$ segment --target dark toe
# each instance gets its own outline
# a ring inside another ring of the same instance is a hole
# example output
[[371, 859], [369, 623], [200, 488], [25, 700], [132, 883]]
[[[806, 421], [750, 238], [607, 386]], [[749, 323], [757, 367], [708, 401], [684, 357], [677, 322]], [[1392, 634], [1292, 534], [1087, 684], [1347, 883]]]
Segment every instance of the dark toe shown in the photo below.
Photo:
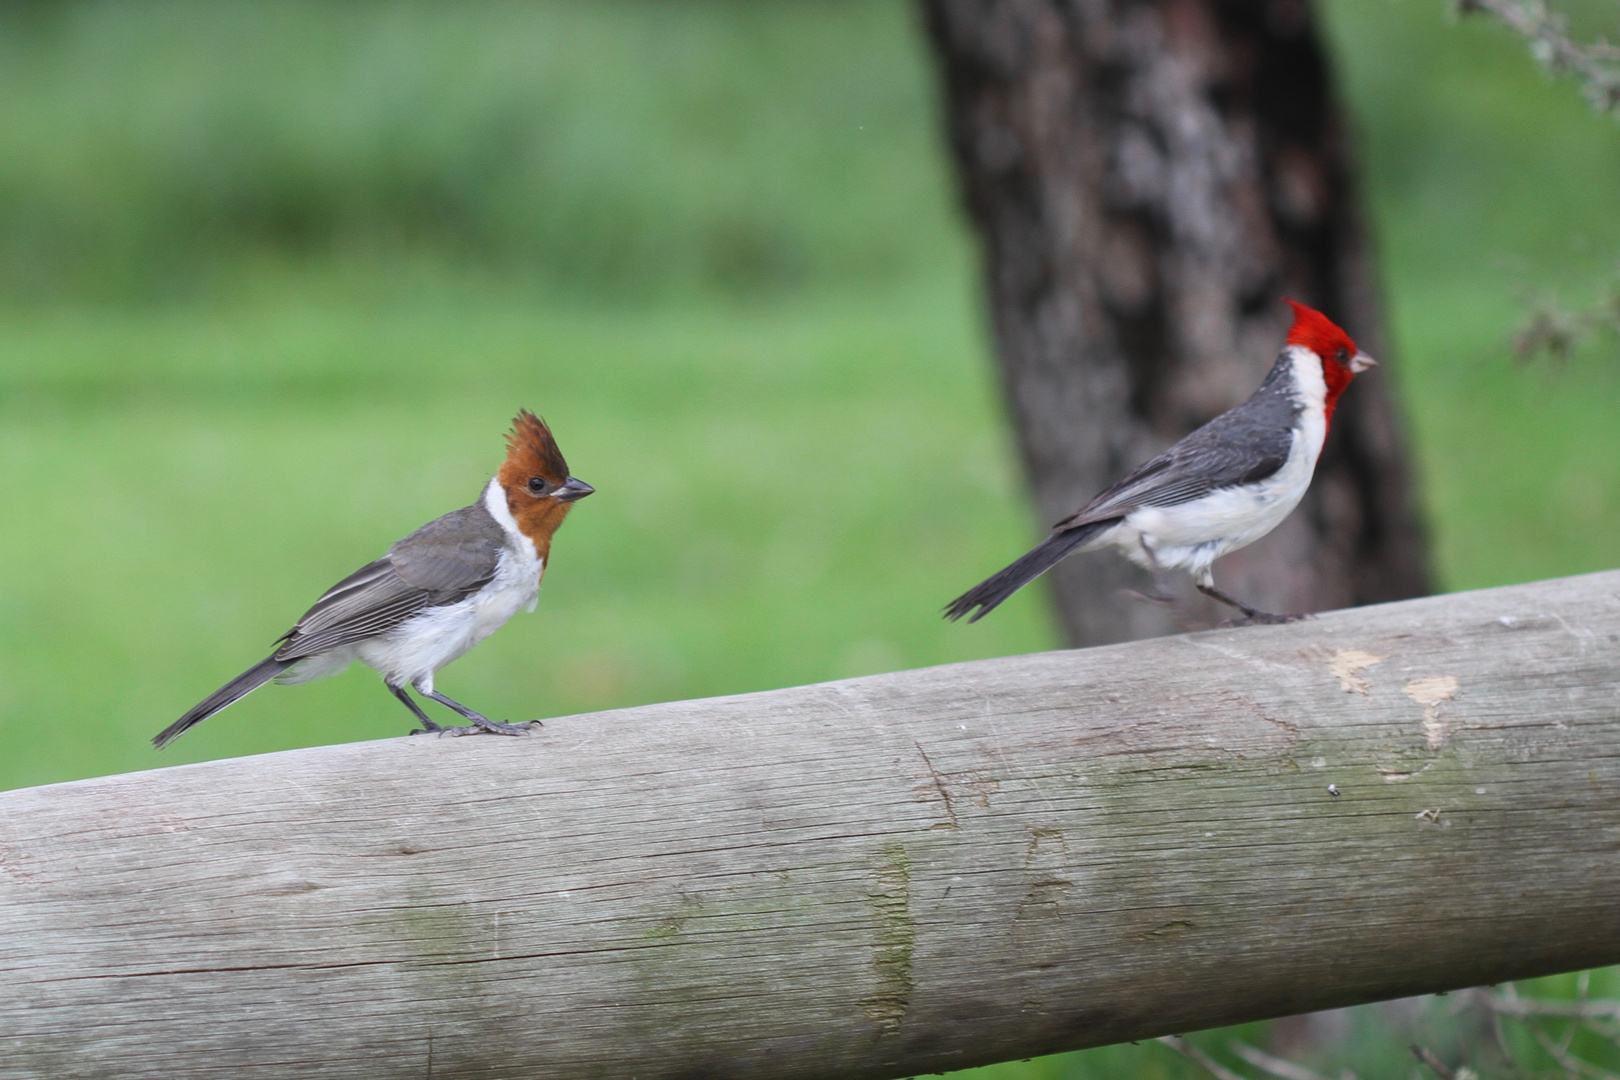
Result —
[[485, 719], [475, 720], [475, 730], [481, 730], [492, 734], [511, 735], [524, 735], [530, 730], [530, 723], [513, 724]]
[[1302, 621], [1314, 617], [1309, 614], [1276, 614], [1256, 611], [1248, 614], [1243, 618], [1230, 620], [1219, 625], [1223, 627], [1239, 627], [1251, 625], [1276, 625]]

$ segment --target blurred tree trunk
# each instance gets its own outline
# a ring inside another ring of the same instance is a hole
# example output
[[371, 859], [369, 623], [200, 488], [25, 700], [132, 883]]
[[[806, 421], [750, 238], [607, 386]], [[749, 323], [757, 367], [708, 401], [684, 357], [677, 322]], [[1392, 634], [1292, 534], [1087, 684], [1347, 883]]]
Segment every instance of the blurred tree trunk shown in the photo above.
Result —
[[[1268, 611], [1311, 611], [1419, 595], [1427, 591], [1426, 551], [1390, 383], [1368, 244], [1357, 209], [1344, 127], [1309, 7], [1298, 0], [920, 0], [943, 79], [949, 133], [968, 210], [981, 236], [1005, 389], [1043, 527], [1065, 515], [1121, 474], [1251, 393], [1280, 350], [1289, 321], [1282, 295], [1320, 307], [1385, 365], [1360, 378], [1341, 403], [1311, 491], [1295, 514], [1267, 538], [1216, 565], [1220, 587]], [[1051, 573], [1066, 634], [1073, 645], [1096, 644], [1170, 632], [1177, 615], [1121, 596], [1124, 588], [1145, 588], [1145, 575], [1113, 554], [1066, 559]], [[1190, 594], [1179, 608], [1184, 620], [1225, 618]]]

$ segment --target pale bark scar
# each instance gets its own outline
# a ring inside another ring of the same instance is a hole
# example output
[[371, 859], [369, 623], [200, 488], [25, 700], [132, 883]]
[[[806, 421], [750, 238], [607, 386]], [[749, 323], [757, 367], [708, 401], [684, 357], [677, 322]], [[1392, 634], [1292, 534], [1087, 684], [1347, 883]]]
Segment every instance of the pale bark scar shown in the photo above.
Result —
[[1370, 682], [1358, 672], [1381, 662], [1388, 657], [1357, 650], [1338, 650], [1328, 662], [1328, 669], [1338, 680], [1343, 691], [1347, 693], [1355, 692], [1366, 696], [1370, 689]]
[[1459, 682], [1455, 677], [1447, 675], [1429, 677], [1408, 682], [1402, 689], [1405, 694], [1423, 707], [1423, 724], [1430, 749], [1437, 750], [1443, 746], [1448, 733], [1445, 725], [1439, 715], [1439, 708], [1441, 703], [1455, 698], [1459, 690]]

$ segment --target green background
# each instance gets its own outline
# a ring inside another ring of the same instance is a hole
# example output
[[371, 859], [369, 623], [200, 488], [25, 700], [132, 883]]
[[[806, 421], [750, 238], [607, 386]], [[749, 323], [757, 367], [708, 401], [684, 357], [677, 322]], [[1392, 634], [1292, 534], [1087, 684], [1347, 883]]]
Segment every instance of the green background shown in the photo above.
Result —
[[[973, 254], [940, 146], [931, 72], [910, 8], [893, 0], [746, 3], [31, 3], [0, 8], [0, 738], [0, 786], [30, 785], [236, 754], [403, 734], [411, 720], [369, 672], [254, 695], [157, 756], [147, 738], [264, 652], [317, 594], [421, 522], [472, 500], [501, 458], [501, 434], [520, 405], [548, 417], [576, 473], [599, 488], [559, 534], [539, 606], [441, 675], [440, 688], [495, 717], [516, 719], [763, 688], [1056, 646], [1055, 624], [1038, 587], [973, 627], [940, 621], [941, 603], [1019, 552], [1035, 531], [995, 388]], [[1606, 338], [1561, 366], [1515, 364], [1508, 343], [1529, 298], [1552, 292], [1581, 303], [1606, 289], [1620, 245], [1620, 131], [1535, 67], [1520, 43], [1490, 25], [1449, 23], [1438, 0], [1334, 0], [1321, 8], [1358, 139], [1388, 304], [1392, 373], [1405, 406], [1444, 589], [1481, 587], [1609, 567], [1620, 545], [1620, 366]], [[1190, 1075], [1168, 1050], [1118, 1047], [974, 1074], [1017, 1078]], [[1403, 1019], [1369, 1008], [1331, 1061], [1374, 1075], [1406, 1075]]]

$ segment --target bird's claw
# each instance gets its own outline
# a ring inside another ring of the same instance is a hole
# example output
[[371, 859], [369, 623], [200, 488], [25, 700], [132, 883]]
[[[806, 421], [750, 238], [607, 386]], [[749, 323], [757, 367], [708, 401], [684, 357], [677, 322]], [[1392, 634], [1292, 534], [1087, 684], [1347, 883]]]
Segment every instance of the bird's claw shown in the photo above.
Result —
[[428, 726], [411, 730], [410, 735], [434, 734], [441, 737], [445, 736], [458, 737], [482, 734], [494, 734], [511, 736], [524, 735], [534, 728], [544, 726], [541, 720], [535, 720], [514, 724], [490, 720], [479, 716], [472, 724], [464, 726], [444, 726], [428, 722]]
[[1258, 611], [1247, 612], [1242, 619], [1227, 620], [1219, 625], [1224, 628], [1239, 627], [1251, 625], [1271, 625], [1284, 624], [1307, 620], [1315, 617], [1311, 613], [1288, 614], [1276, 614]]
[[529, 721], [515, 724], [491, 720], [479, 717], [469, 726], [445, 728], [442, 732], [457, 737], [481, 734], [488, 734], [514, 736], [525, 735], [535, 726], [540, 726], [540, 721]]

